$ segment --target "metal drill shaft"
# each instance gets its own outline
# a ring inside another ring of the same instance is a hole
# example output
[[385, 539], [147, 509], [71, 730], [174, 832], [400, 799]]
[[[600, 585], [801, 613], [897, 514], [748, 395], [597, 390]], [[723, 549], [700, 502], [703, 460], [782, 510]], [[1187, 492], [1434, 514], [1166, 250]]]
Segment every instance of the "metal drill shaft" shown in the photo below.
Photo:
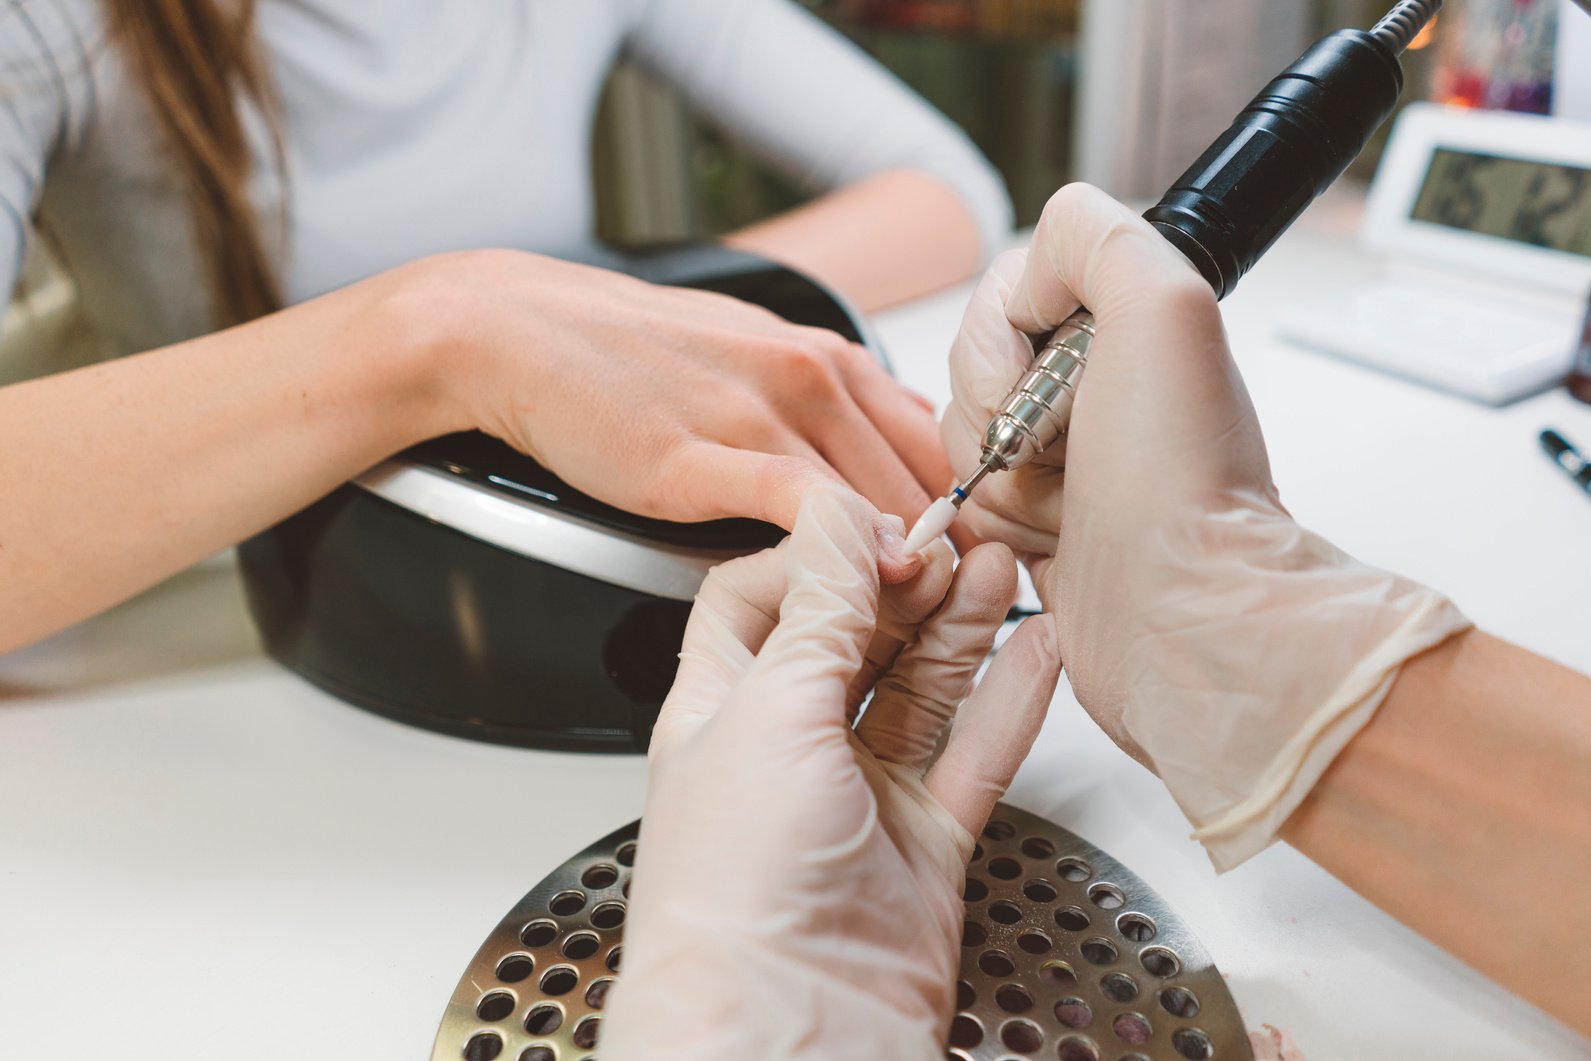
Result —
[[948, 497], [955, 508], [959, 509], [970, 496], [972, 491], [981, 483], [984, 478], [997, 469], [995, 464], [985, 461], [964, 481], [952, 489]]
[[1006, 472], [1021, 466], [1055, 443], [1067, 428], [1077, 388], [1086, 369], [1094, 333], [1093, 316], [1081, 309], [1056, 329], [1044, 343], [1029, 368], [991, 420], [982, 447], [983, 464]]
[[[1145, 217], [1171, 244], [1184, 253], [1222, 298], [1308, 205], [1347, 168], [1395, 106], [1404, 82], [1397, 58], [1440, 11], [1443, 0], [1400, 0], [1370, 32], [1344, 30], [1326, 37], [1273, 79]], [[1065, 434], [1094, 336], [1093, 316], [1082, 309], [1040, 344], [1038, 356], [988, 424], [982, 447], [982, 467], [1003, 472], [1026, 464]], [[982, 471], [950, 495], [957, 507], [987, 471]]]

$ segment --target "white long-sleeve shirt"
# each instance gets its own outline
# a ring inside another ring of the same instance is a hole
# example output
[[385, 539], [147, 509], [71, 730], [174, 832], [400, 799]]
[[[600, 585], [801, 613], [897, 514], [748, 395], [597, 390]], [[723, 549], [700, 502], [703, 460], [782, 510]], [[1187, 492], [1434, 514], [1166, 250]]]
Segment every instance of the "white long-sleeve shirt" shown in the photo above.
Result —
[[[673, 84], [707, 117], [814, 193], [889, 169], [908, 166], [935, 175], [960, 195], [991, 252], [1010, 223], [1010, 205], [999, 177], [960, 131], [853, 46], [788, 0], [259, 0], [258, 32], [279, 97], [287, 157], [285, 192], [260, 145], [251, 193], [261, 217], [286, 216], [286, 231], [272, 244], [289, 301], [298, 301], [424, 255], [454, 249], [501, 245], [552, 252], [575, 250], [593, 239], [590, 132], [601, 86], [616, 57], [625, 52]], [[33, 215], [44, 211], [64, 250], [91, 319], [122, 350], [143, 350], [211, 330], [208, 291], [191, 230], [185, 188], [167, 159], [142, 94], [107, 35], [99, 0], [13, 0], [0, 6], [0, 297], [12, 289]]]

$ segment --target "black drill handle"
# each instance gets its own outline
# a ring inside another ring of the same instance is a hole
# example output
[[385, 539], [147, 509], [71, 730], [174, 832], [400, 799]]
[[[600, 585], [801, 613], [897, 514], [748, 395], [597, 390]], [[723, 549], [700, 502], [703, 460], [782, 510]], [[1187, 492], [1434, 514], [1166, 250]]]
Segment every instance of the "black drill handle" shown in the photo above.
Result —
[[1367, 32], [1346, 29], [1322, 39], [1262, 90], [1233, 123], [1175, 183], [1162, 200], [1144, 215], [1168, 241], [1184, 253], [1222, 298], [1317, 197], [1344, 172], [1391, 113], [1403, 88], [1403, 76], [1396, 53]]

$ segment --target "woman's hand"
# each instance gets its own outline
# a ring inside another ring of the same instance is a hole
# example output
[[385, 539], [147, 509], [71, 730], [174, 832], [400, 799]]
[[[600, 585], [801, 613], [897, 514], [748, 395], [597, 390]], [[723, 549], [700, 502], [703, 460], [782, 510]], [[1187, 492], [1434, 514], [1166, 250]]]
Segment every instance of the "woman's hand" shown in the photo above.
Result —
[[719, 294], [653, 285], [624, 275], [518, 252], [496, 251], [447, 256], [427, 263], [425, 310], [446, 322], [438, 337], [457, 359], [445, 384], [464, 420], [509, 442], [585, 492], [617, 507], [678, 522], [744, 515], [792, 528], [802, 496], [817, 484], [846, 482], [885, 512], [913, 520], [951, 478], [930, 406], [891, 378], [866, 350], [825, 329], [793, 325], [762, 308]]
[[[397, 451], [446, 432], [480, 428], [505, 439], [594, 497], [645, 514], [679, 521], [745, 515], [792, 527], [802, 494], [818, 483], [847, 482], [889, 513], [913, 519], [950, 477], [929, 408], [884, 373], [864, 351], [823, 330], [790, 325], [768, 312], [720, 295], [658, 287], [619, 275], [518, 252], [490, 251], [438, 256], [401, 267], [241, 326], [112, 362], [0, 389], [0, 630], [0, 653], [48, 635], [278, 521]], [[885, 547], [887, 582], [907, 578], [917, 566], [893, 534]]]
[[[951, 583], [949, 550], [937, 543], [916, 579], [880, 592], [877, 514], [855, 496], [826, 486], [810, 493], [791, 538], [779, 549], [723, 565], [708, 578], [689, 622], [678, 680], [653, 731], [651, 780], [627, 928], [624, 974], [610, 1004], [601, 1050], [605, 1058], [942, 1058], [957, 966], [965, 864], [978, 831], [1032, 744], [1059, 672], [1048, 619], [1031, 620], [1008, 641], [984, 682], [956, 714], [1015, 594], [1015, 566], [1003, 546], [970, 552]], [[848, 718], [875, 678], [875, 697], [854, 732]], [[942, 730], [955, 717], [943, 755], [935, 756]]]
[[1117, 743], [1162, 777], [1222, 869], [1262, 849], [1347, 743], [1371, 720], [1403, 662], [1469, 625], [1440, 594], [1354, 560], [1292, 521], [1274, 487], [1259, 422], [1228, 349], [1216, 301], [1207, 284], [1146, 222], [1095, 189], [1073, 185], [1050, 201], [1026, 258], [1007, 259], [986, 279], [951, 357], [957, 397], [943, 429], [957, 472], [971, 470], [983, 423], [1032, 354], [1026, 335], [1055, 327], [1081, 303], [1095, 313], [1097, 332], [1063, 449], [1048, 462], [987, 480], [969, 514], [975, 532], [1054, 559], [1035, 563], [1036, 582], [1057, 623], [1060, 646], [1077, 698]]

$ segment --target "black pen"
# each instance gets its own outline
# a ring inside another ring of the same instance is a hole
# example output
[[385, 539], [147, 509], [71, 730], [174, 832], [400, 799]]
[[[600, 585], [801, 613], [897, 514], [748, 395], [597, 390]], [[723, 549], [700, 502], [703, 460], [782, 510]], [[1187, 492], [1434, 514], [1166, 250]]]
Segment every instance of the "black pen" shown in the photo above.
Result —
[[1570, 443], [1559, 433], [1550, 429], [1542, 431], [1539, 437], [1545, 451], [1582, 489], [1591, 495], [1591, 463]]

